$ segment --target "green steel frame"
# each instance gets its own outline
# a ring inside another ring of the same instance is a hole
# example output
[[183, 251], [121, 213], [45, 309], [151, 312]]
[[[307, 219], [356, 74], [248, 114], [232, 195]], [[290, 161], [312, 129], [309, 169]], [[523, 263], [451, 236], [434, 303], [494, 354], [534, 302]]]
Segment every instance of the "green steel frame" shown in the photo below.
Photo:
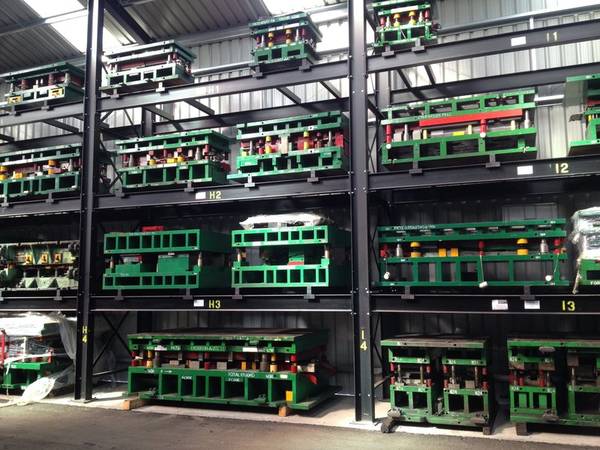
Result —
[[566, 235], [566, 220], [562, 219], [423, 225], [391, 226], [378, 227], [377, 231], [380, 245], [379, 258], [380, 279], [375, 284], [379, 286], [433, 287], [500, 286], [567, 286], [570, 282], [565, 279], [561, 271], [568, 258], [563, 246]]
[[192, 187], [202, 185], [215, 185], [226, 184], [227, 180], [226, 175], [229, 169], [228, 160], [230, 139], [224, 135], [214, 130], [194, 130], [194, 131], [174, 133], [116, 141], [117, 149], [112, 152], [121, 161], [117, 171], [123, 190], [137, 190], [157, 187], [180, 186]]
[[347, 170], [347, 135], [348, 122], [345, 116], [339, 111], [328, 112], [257, 122], [238, 124], [237, 140], [240, 144], [240, 152], [236, 160], [235, 172], [227, 176], [230, 180], [251, 182], [254, 178], [266, 179], [287, 178], [306, 175], [312, 178], [317, 175], [341, 173]]
[[251, 66], [260, 72], [286, 69], [296, 64], [308, 67], [319, 59], [315, 49], [316, 43], [321, 41], [322, 37], [319, 30], [312, 21], [309, 15], [303, 11], [297, 13], [269, 18], [248, 24], [257, 46], [251, 52], [253, 59]]
[[433, 424], [481, 427], [486, 434], [490, 434], [493, 417], [493, 392], [487, 380], [489, 361], [487, 339], [469, 339], [445, 337], [400, 337], [382, 340], [382, 348], [387, 349], [388, 359], [392, 375], [390, 387], [390, 410], [387, 418], [382, 424], [382, 432], [390, 432], [396, 422], [423, 422]]
[[75, 290], [78, 286], [78, 275], [77, 271], [78, 263], [79, 241], [51, 241], [45, 242], [0, 243], [0, 289], [53, 290]]
[[374, 52], [379, 53], [407, 49], [415, 46], [419, 47], [436, 42], [437, 38], [434, 25], [431, 18], [431, 3], [423, 0], [385, 0], [387, 1], [372, 2], [377, 26], [375, 32], [376, 37], [373, 46]]
[[510, 420], [516, 423], [518, 432], [526, 432], [526, 423], [539, 423], [576, 426], [600, 426], [600, 340], [589, 339], [533, 338], [514, 338], [507, 341], [508, 357], [511, 374], [510, 399]]
[[10, 390], [23, 390], [32, 383], [41, 378], [57, 372], [67, 367], [69, 362], [59, 359], [51, 359], [50, 361], [22, 362], [13, 362], [5, 367], [0, 377], [0, 388]]
[[106, 91], [110, 91], [114, 94], [143, 90], [149, 88], [153, 88], [159, 91], [163, 90], [167, 86], [192, 83], [191, 65], [195, 57], [192, 52], [172, 39], [143, 45], [136, 45], [117, 50], [106, 54], [108, 71], [106, 78], [106, 84], [99, 89]]
[[[346, 285], [349, 279], [349, 272], [347, 266], [335, 261], [331, 252], [337, 249], [346, 249], [349, 245], [349, 233], [329, 225], [319, 225], [315, 226], [296, 226], [273, 228], [261, 228], [232, 231], [232, 246], [237, 252], [237, 259], [232, 266], [232, 288], [263, 288], [286, 287], [294, 288], [303, 287], [340, 287]], [[251, 248], [257, 248], [261, 251], [259, 257], [267, 264], [249, 264], [246, 251]]]
[[535, 89], [528, 89], [519, 91], [459, 97], [443, 100], [437, 100], [390, 107], [381, 111], [387, 117], [380, 122], [385, 132], [385, 143], [380, 146], [381, 161], [384, 166], [413, 168], [482, 162], [496, 164], [500, 160], [516, 160], [526, 158], [535, 158], [537, 154], [536, 140], [537, 129], [533, 124], [535, 109]]
[[589, 75], [571, 77], [567, 78], [565, 92], [565, 101], [567, 105], [579, 104], [583, 103], [586, 108], [581, 115], [586, 125], [586, 132], [585, 139], [570, 141], [569, 155], [593, 154], [600, 152], [600, 74], [591, 74]]
[[225, 265], [224, 256], [229, 252], [227, 235], [196, 229], [187, 230], [149, 231], [122, 233], [107, 233], [104, 238], [104, 252], [110, 259], [103, 277], [103, 290], [117, 290], [194, 289], [208, 287], [224, 287], [228, 284], [229, 270]]
[[38, 196], [50, 196], [61, 193], [76, 192], [80, 189], [79, 169], [82, 144], [68, 144], [57, 146], [11, 151], [0, 154], [0, 197], [5, 203], [10, 200]]
[[0, 75], [10, 86], [9, 92], [5, 95], [6, 101], [0, 104], [0, 108], [10, 110], [14, 112], [46, 106], [79, 101], [83, 98], [84, 71], [66, 62], [57, 63]]
[[325, 354], [328, 333], [322, 331], [300, 330], [272, 330], [245, 329], [241, 330], [188, 330], [174, 333], [138, 334], [129, 336], [129, 348], [133, 357], [132, 365], [129, 369], [129, 394], [138, 393], [141, 399], [178, 401], [188, 403], [196, 403], [288, 408], [299, 410], [308, 410], [332, 396], [336, 389], [329, 386], [327, 372], [328, 366]]

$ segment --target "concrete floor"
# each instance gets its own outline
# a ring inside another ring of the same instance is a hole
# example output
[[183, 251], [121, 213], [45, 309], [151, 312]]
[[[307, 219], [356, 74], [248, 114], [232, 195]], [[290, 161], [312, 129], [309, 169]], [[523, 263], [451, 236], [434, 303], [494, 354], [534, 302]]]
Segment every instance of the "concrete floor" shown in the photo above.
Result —
[[[151, 414], [134, 411], [128, 412], [96, 408], [83, 408], [44, 403], [21, 407], [9, 407], [0, 409], [0, 450], [27, 450], [31, 449], [60, 450], [78, 449], [143, 450], [172, 448], [178, 450], [195, 449], [227, 449], [262, 450], [277, 449], [296, 450], [325, 449], [330, 450], [341, 449], [380, 450], [385, 448], [419, 450], [435, 450], [474, 449], [499, 450], [507, 448], [507, 442], [473, 437], [430, 436], [402, 433], [386, 435], [372, 431], [294, 424], [251, 421], [165, 414]], [[526, 442], [510, 442], [510, 450], [564, 449], [571, 448], [563, 444], [558, 445]], [[590, 449], [599, 447], [575, 447], [579, 449]]]

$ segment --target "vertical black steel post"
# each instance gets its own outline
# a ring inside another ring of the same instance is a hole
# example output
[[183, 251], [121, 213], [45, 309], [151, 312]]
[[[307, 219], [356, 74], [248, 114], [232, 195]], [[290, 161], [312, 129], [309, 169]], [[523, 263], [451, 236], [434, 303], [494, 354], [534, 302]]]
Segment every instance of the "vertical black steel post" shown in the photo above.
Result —
[[142, 108], [141, 133], [142, 137], [146, 137], [154, 135], [154, 115], [149, 109]]
[[99, 124], [100, 120], [97, 104], [101, 79], [101, 68], [102, 40], [104, 17], [104, 0], [88, 0], [88, 12], [84, 107], [84, 129], [81, 171], [80, 251], [79, 272], [79, 285], [77, 307], [77, 346], [75, 399], [92, 399], [92, 389], [94, 319], [91, 309], [92, 274], [96, 237], [94, 218], [95, 196], [97, 192], [99, 174], [97, 160], [100, 143]]
[[349, 41], [350, 115], [351, 123], [350, 134], [351, 156], [351, 179], [352, 255], [354, 314], [356, 420], [374, 420], [374, 402], [373, 397], [371, 333], [369, 280], [370, 276], [370, 269], [368, 199], [368, 155], [369, 147], [368, 138], [367, 79], [366, 28], [366, 15], [365, 0], [349, 0]]

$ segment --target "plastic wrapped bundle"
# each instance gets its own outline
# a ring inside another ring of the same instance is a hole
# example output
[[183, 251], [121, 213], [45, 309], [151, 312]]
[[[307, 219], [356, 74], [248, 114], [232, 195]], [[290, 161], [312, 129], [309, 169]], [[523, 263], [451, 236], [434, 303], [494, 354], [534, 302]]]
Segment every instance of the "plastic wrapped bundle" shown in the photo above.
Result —
[[600, 285], [600, 207], [593, 207], [583, 210], [576, 211], [572, 218], [573, 228], [570, 238], [577, 252], [576, 269], [576, 277], [573, 292], [577, 293], [580, 285]]

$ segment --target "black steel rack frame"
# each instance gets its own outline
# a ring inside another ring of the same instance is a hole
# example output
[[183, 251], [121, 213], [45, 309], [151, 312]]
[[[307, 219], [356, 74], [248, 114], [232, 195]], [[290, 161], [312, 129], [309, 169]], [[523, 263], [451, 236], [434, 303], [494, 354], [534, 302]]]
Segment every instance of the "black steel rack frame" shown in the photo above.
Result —
[[[477, 294], [460, 297], [466, 301], [453, 301], [452, 294], [380, 293], [371, 292], [370, 272], [369, 205], [383, 201], [391, 194], [406, 202], [438, 195], [440, 188], [460, 190], [477, 184], [492, 193], [505, 182], [564, 191], [583, 189], [600, 174], [600, 155], [506, 163], [494, 168], [464, 167], [426, 171], [419, 173], [377, 171], [369, 160], [368, 121], [370, 112], [380, 119], [379, 109], [394, 103], [486, 92], [492, 84], [496, 91], [562, 83], [569, 76], [600, 72], [600, 62], [437, 84], [391, 90], [391, 71], [464, 59], [600, 39], [600, 19], [590, 20], [435, 44], [420, 52], [407, 51], [390, 56], [369, 55], [366, 43], [367, 27], [374, 23], [365, 0], [349, 0], [348, 6], [350, 44], [346, 59], [313, 65], [310, 71], [276, 72], [260, 79], [249, 75], [172, 87], [163, 92], [127, 93], [114, 98], [100, 96], [102, 37], [105, 8], [141, 45], [152, 40], [123, 8], [115, 8], [112, 1], [88, 0], [85, 101], [2, 117], [4, 127], [44, 121], [65, 128], [58, 118], [83, 117], [83, 135], [71, 127], [68, 134], [39, 140], [53, 145], [83, 141], [80, 196], [21, 202], [0, 206], [0, 219], [20, 220], [45, 215], [66, 215], [80, 223], [80, 282], [76, 298], [24, 297], [1, 297], [0, 311], [29, 310], [53, 310], [76, 311], [78, 322], [78, 348], [76, 364], [76, 399], [91, 399], [94, 361], [94, 318], [107, 318], [106, 312], [123, 312], [123, 319], [116, 325], [108, 322], [116, 334], [128, 312], [173, 311], [278, 311], [334, 312], [348, 315], [354, 322], [356, 420], [374, 420], [374, 393], [372, 320], [375, 314], [419, 312], [493, 314], [600, 314], [600, 304], [590, 295], [532, 294], [527, 292], [500, 296]], [[94, 293], [92, 280], [99, 275], [91, 257], [97, 252], [97, 231], [99, 218], [143, 209], [159, 211], [163, 208], [186, 205], [195, 211], [228, 211], [234, 205], [293, 199], [306, 204], [324, 204], [342, 198], [348, 200], [352, 231], [352, 263], [353, 283], [351, 291], [307, 296], [289, 294], [283, 303], [278, 296], [250, 295], [240, 300], [229, 292], [201, 295], [128, 296], [126, 300]], [[245, 121], [257, 121], [332, 110], [350, 111], [351, 166], [347, 176], [324, 177], [313, 183], [302, 180], [257, 183], [254, 188], [230, 185], [193, 190], [139, 192], [116, 196], [99, 192], [99, 167], [102, 140], [133, 137], [139, 132], [134, 125], [110, 129], [103, 121], [111, 112], [140, 106], [143, 110], [142, 135], [233, 125]], [[200, 102], [211, 97], [278, 88], [292, 96], [288, 86], [319, 82], [334, 96], [331, 100], [307, 103], [295, 101], [293, 105], [269, 109], [217, 114]], [[164, 112], [163, 120], [155, 123], [156, 105], [185, 101], [208, 115], [177, 121]], [[328, 81], [348, 78], [350, 97], [345, 97]], [[374, 74], [376, 85], [375, 94], [367, 93], [368, 74]], [[501, 311], [491, 307], [494, 300], [507, 302]], [[540, 302], [536, 310], [524, 303], [529, 301]], [[13, 141], [0, 147], [11, 148]], [[515, 22], [529, 18], [514, 17]]]

